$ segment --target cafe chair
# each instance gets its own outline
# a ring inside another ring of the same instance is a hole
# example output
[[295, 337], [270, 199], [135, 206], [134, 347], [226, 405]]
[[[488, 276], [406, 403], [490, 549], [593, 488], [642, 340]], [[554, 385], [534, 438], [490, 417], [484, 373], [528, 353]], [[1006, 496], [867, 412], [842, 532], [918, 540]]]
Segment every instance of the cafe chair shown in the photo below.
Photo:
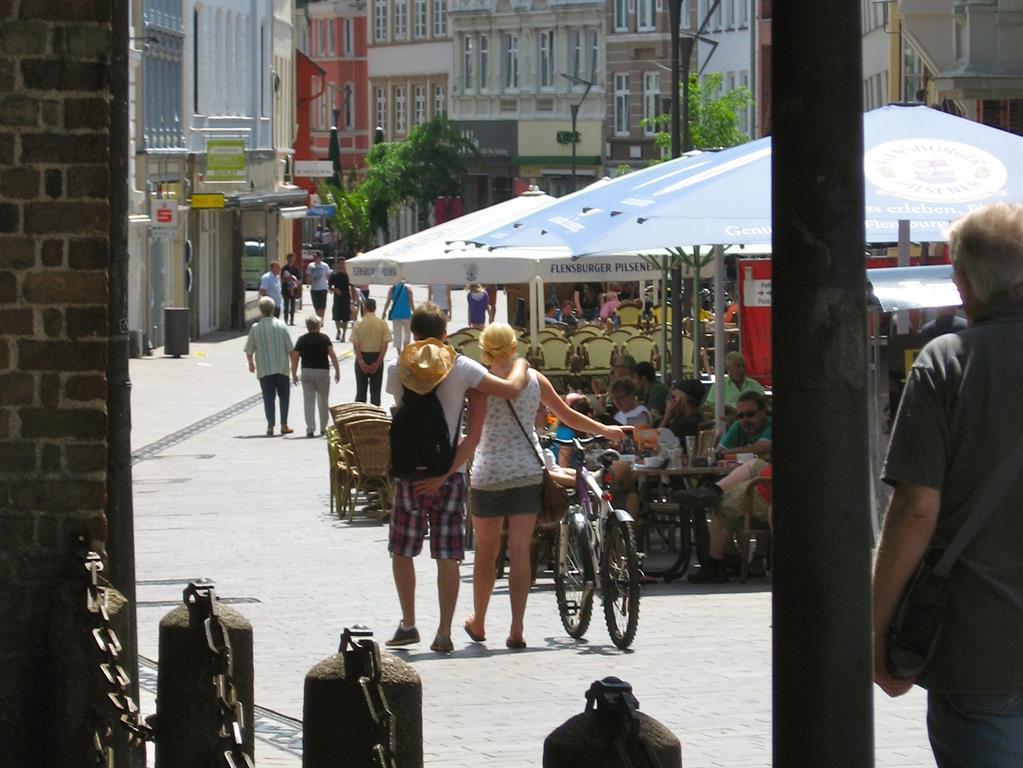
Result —
[[631, 306], [620, 306], [616, 311], [620, 326], [639, 326], [642, 318], [642, 311], [639, 307]]
[[[744, 506], [743, 528], [740, 534], [740, 554], [741, 558], [740, 573], [740, 583], [745, 583], [749, 580], [750, 541], [760, 533], [758, 544], [766, 539], [767, 543], [765, 547], [769, 555], [771, 546], [770, 539], [773, 528], [773, 504], [768, 505], [767, 530], [763, 529], [763, 522], [753, 517], [754, 494], [758, 492], [757, 487], [764, 485], [772, 488], [772, 477], [756, 477], [750, 481], [745, 491]], [[766, 555], [765, 562], [770, 564], [770, 557]]]
[[349, 425], [348, 430], [351, 443], [351, 453], [354, 464], [353, 478], [355, 483], [351, 490], [350, 519], [354, 514], [354, 502], [357, 495], [361, 493], [368, 506], [375, 500], [379, 503], [379, 512], [372, 517], [382, 522], [389, 518], [392, 501], [390, 466], [389, 420], [379, 419], [367, 419]]
[[475, 361], [482, 364], [482, 352], [478, 338], [468, 338], [461, 342], [456, 349], [459, 353], [463, 354]]

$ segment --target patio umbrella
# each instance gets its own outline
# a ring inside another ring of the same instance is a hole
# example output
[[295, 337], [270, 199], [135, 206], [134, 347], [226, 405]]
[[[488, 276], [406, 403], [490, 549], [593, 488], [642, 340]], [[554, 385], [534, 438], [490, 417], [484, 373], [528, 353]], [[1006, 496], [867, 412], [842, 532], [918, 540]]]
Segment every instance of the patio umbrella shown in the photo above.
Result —
[[[718, 152], [694, 154], [637, 171], [581, 193], [503, 227], [478, 236], [475, 241], [489, 246], [564, 245], [576, 256], [681, 245], [765, 244], [771, 241], [771, 141], [769, 137]], [[864, 114], [865, 239], [872, 244], [898, 241], [898, 220], [909, 220], [912, 241], [945, 241], [949, 224], [972, 209], [994, 201], [1023, 201], [1023, 138], [927, 107], [892, 105]]]

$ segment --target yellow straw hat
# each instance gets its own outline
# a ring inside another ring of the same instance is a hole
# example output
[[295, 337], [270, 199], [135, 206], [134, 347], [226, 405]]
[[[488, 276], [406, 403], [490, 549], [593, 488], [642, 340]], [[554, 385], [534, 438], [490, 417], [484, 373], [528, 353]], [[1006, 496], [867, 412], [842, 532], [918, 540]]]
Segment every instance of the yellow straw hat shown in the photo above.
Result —
[[398, 367], [401, 383], [410, 390], [419, 394], [427, 394], [448, 376], [453, 367], [457, 352], [452, 348], [436, 338], [429, 338], [424, 340], [415, 342], [405, 347], [401, 353]]

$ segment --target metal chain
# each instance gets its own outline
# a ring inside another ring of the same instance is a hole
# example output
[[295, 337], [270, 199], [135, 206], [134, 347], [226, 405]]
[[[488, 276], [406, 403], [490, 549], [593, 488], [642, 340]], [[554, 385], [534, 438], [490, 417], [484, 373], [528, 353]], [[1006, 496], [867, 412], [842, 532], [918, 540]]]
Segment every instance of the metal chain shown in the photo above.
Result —
[[634, 695], [630, 684], [615, 677], [606, 677], [601, 680], [595, 681], [586, 693], [586, 706], [584, 711], [596, 710], [604, 713], [609, 720], [613, 718], [612, 726], [614, 730], [613, 744], [622, 768], [634, 768], [634, 763], [629, 754], [638, 751], [645, 757], [647, 768], [660, 768], [660, 762], [648, 743], [639, 738], [640, 719], [638, 714], [639, 702]]
[[200, 584], [190, 583], [183, 592], [184, 602], [202, 622], [204, 637], [212, 656], [213, 677], [212, 684], [217, 700], [218, 736], [220, 755], [226, 768], [254, 768], [252, 757], [244, 751], [243, 735], [244, 721], [243, 704], [238, 700], [233, 678], [233, 658], [229, 635], [216, 610], [216, 599], [213, 585], [208, 583]]
[[372, 631], [361, 624], [343, 630], [340, 641], [339, 651], [344, 657], [346, 679], [351, 680], [357, 677], [374, 729], [376, 740], [372, 747], [373, 765], [377, 768], [397, 768], [394, 723], [395, 718], [388, 705], [381, 682], [382, 667], [379, 646], [372, 638]]
[[[109, 594], [110, 588], [100, 576], [104, 568], [102, 557], [81, 541], [78, 552], [86, 577], [86, 607], [90, 620], [90, 635], [95, 643], [100, 657], [99, 670], [107, 686], [106, 698], [110, 704], [118, 721], [128, 734], [128, 747], [140, 748], [145, 742], [154, 740], [155, 736], [153, 728], [141, 718], [139, 709], [131, 693], [131, 679], [120, 663], [121, 645], [110, 619], [109, 610]], [[104, 723], [98, 723], [93, 733], [92, 741], [95, 765], [113, 768], [115, 752], [110, 742], [114, 731]]]

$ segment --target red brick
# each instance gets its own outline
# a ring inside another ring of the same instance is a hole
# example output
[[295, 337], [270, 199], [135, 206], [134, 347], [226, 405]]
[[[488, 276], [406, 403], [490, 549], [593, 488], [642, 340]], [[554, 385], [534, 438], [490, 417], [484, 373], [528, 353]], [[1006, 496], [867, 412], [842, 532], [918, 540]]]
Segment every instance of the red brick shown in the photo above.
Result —
[[44, 191], [47, 197], [54, 199], [61, 197], [63, 193], [63, 172], [58, 169], [47, 169], [44, 174]]
[[58, 267], [64, 265], [64, 251], [65, 241], [61, 240], [47, 240], [43, 242], [42, 251], [42, 264], [46, 267]]
[[10, 95], [0, 99], [0, 126], [36, 127], [39, 122], [39, 105], [37, 100], [23, 95]]
[[63, 466], [63, 456], [61, 446], [55, 443], [45, 443], [42, 447], [42, 460], [41, 464], [44, 472], [53, 473], [59, 472]]
[[69, 245], [70, 267], [76, 270], [99, 269], [108, 269], [110, 262], [110, 253], [109, 242], [105, 239], [96, 238], [94, 239], [72, 239]]
[[3, 467], [6, 474], [31, 472], [37, 469], [37, 452], [35, 443], [28, 441], [2, 441], [0, 445], [0, 467]]
[[101, 470], [105, 468], [107, 459], [106, 445], [93, 443], [84, 444], [71, 444], [66, 446], [67, 462], [66, 468], [68, 472], [92, 472]]
[[[6, 267], [14, 269], [22, 269], [29, 268], [35, 265], [35, 241], [29, 238], [14, 236], [0, 237], [0, 251], [3, 255]], [[0, 188], [3, 188], [2, 175], [0, 175]]]
[[22, 424], [22, 436], [26, 438], [57, 438], [66, 437], [101, 440], [106, 438], [107, 420], [105, 412], [99, 409], [79, 408], [50, 409], [46, 408], [21, 408], [20, 413]]
[[67, 193], [69, 198], [103, 198], [109, 195], [109, 171], [106, 165], [83, 165], [67, 168]]
[[62, 125], [63, 119], [62, 102], [55, 100], [42, 100], [42, 123], [44, 127], [51, 128], [56, 128]]
[[41, 163], [56, 164], [70, 164], [79, 162], [84, 158], [89, 158], [95, 162], [107, 161], [109, 136], [101, 133], [79, 134], [69, 136], [65, 134], [48, 132], [50, 133], [24, 133], [21, 138], [21, 154], [20, 163], [25, 164]]
[[0, 405], [29, 405], [34, 402], [35, 394], [35, 376], [22, 372], [12, 372], [5, 374], [0, 374]]
[[62, 518], [58, 515], [49, 515], [41, 514], [36, 517], [35, 524], [34, 541], [36, 546], [46, 549], [53, 549], [59, 546], [61, 542]]
[[15, 274], [11, 272], [0, 272], [0, 304], [13, 303], [17, 300], [17, 278]]
[[23, 0], [20, 9], [20, 19], [39, 19], [53, 21], [87, 21], [106, 22], [111, 20], [111, 13], [109, 0], [76, 0], [72, 2], [64, 0]]
[[75, 401], [106, 400], [107, 392], [107, 385], [105, 375], [91, 375], [72, 376], [66, 381], [64, 394], [66, 399]]
[[48, 309], [43, 311], [43, 329], [47, 338], [55, 339], [63, 335], [64, 329], [64, 316], [62, 311], [58, 309]]
[[16, 199], [32, 199], [39, 195], [39, 172], [33, 168], [25, 167], [13, 167], [0, 171], [0, 186], [4, 191], [6, 197]]
[[[11, 421], [9, 411], [0, 408], [0, 440], [6, 440], [10, 438], [12, 432], [10, 425]], [[4, 502], [6, 495], [3, 491], [3, 484], [0, 482], [0, 507]]]
[[[19, 548], [32, 543], [34, 526], [33, 516], [23, 513], [19, 514], [0, 516], [0, 540], [4, 541], [5, 547], [11, 549]], [[34, 467], [34, 453], [32, 457]], [[4, 447], [0, 446], [0, 451]]]
[[12, 56], [21, 55], [36, 55], [45, 53], [49, 42], [50, 32], [49, 28], [45, 23], [20, 21], [4, 23], [0, 29], [0, 47], [6, 53]]
[[108, 322], [106, 309], [102, 307], [72, 308], [66, 309], [67, 334], [70, 339], [77, 339], [85, 337], [105, 337], [107, 333]]
[[60, 379], [56, 373], [46, 373], [41, 376], [39, 380], [39, 393], [40, 403], [43, 407], [56, 409], [59, 404], [60, 400]]
[[24, 277], [23, 295], [28, 302], [51, 305], [101, 304], [105, 302], [107, 297], [107, 275], [99, 271], [80, 272], [49, 270], [31, 272]]
[[110, 106], [106, 100], [99, 98], [88, 98], [86, 99], [67, 99], [64, 104], [65, 118], [65, 125], [68, 130], [85, 129], [105, 129], [109, 127], [110, 121]]
[[[28, 510], [37, 510], [58, 512], [69, 509], [101, 509], [106, 503], [106, 490], [104, 481], [70, 480], [24, 480], [12, 482], [12, 500], [17, 507]], [[22, 575], [27, 579], [31, 573]], [[46, 573], [37, 575], [45, 577]]]
[[0, 204], [0, 233], [11, 233], [19, 231], [21, 218], [20, 207], [14, 204]]
[[55, 341], [22, 340], [17, 342], [19, 367], [26, 371], [98, 371], [105, 370], [106, 360], [106, 342], [78, 341], [73, 342]]
[[21, 65], [22, 79], [26, 89], [41, 91], [102, 91], [107, 85], [109, 70], [105, 64], [92, 62], [72, 61], [65, 59], [36, 59], [34, 60], [23, 60]]
[[33, 234], [103, 234], [109, 231], [109, 204], [105, 202], [86, 203], [82, 202], [40, 202], [25, 204], [25, 232]]
[[27, 308], [4, 309], [0, 309], [0, 327], [7, 336], [23, 335], [32, 335], [34, 331], [34, 312], [31, 308]]
[[14, 162], [14, 134], [0, 134], [0, 165], [12, 165]]

